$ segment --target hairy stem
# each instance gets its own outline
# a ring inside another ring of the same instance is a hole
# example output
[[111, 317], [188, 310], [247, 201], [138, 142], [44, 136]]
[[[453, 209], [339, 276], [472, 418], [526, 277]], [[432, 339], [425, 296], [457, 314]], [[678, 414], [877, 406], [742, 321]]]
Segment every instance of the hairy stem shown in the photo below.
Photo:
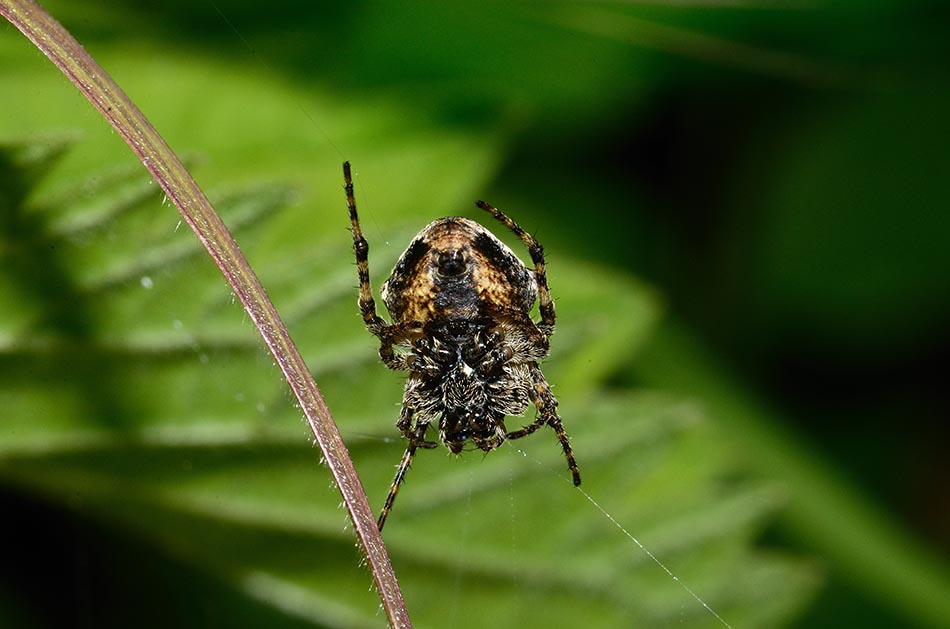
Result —
[[60, 24], [32, 0], [0, 0], [0, 13], [33, 42], [70, 80], [122, 137], [174, 203], [222, 272], [262, 336], [298, 400], [345, 502], [360, 543], [367, 558], [391, 627], [411, 627], [410, 620], [391, 564], [361, 483], [328, 408], [299, 352], [296, 348], [276, 310], [234, 239], [190, 174], [152, 125], [111, 78]]

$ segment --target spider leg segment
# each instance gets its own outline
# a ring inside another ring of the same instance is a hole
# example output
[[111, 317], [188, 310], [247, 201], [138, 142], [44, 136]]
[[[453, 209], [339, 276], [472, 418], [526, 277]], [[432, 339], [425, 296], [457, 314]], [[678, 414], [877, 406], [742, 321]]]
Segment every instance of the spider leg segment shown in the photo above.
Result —
[[554, 304], [551, 297], [546, 277], [546, 270], [542, 245], [530, 234], [523, 229], [512, 219], [493, 206], [483, 201], [477, 201], [476, 205], [492, 215], [512, 231], [527, 247], [535, 267], [534, 271], [538, 289], [539, 308], [541, 316], [541, 322], [539, 326], [546, 335], [550, 336], [554, 328], [556, 317]]
[[[409, 444], [402, 458], [388, 495], [377, 521], [378, 530], [382, 530], [388, 515], [392, 507], [400, 487], [404, 480], [412, 461], [416, 449], [420, 447], [427, 449], [437, 447], [435, 443], [425, 441], [425, 435], [429, 422], [419, 422], [413, 431], [404, 430], [409, 440]], [[411, 421], [411, 412], [405, 408], [399, 422], [406, 420]]]
[[361, 314], [367, 329], [375, 335], [379, 336], [386, 326], [385, 321], [377, 315], [373, 297], [368, 264], [369, 245], [363, 235], [359, 221], [356, 205], [350, 165], [348, 161], [343, 164], [344, 176], [344, 185], [352, 228], [353, 244], [357, 265], [359, 281], [359, 295], [358, 302]]
[[478, 366], [479, 371], [483, 373], [490, 373], [494, 371], [511, 360], [514, 355], [514, 351], [509, 345], [504, 347], [493, 349], [482, 359]]
[[422, 325], [415, 322], [405, 322], [391, 326], [377, 315], [372, 289], [368, 264], [369, 246], [362, 232], [356, 206], [350, 166], [349, 161], [343, 164], [346, 196], [352, 228], [353, 244], [357, 264], [359, 283], [359, 292], [358, 305], [367, 330], [379, 338], [381, 342], [379, 353], [380, 357], [386, 366], [394, 370], [409, 371], [411, 366], [409, 357], [396, 354], [393, 349], [394, 346], [410, 338], [412, 334], [421, 332]]
[[557, 412], [557, 401], [553, 394], [540, 369], [535, 366], [531, 371], [534, 388], [531, 392], [531, 398], [539, 412], [535, 421], [530, 425], [520, 430], [509, 432], [505, 437], [509, 439], [516, 439], [524, 437], [533, 433], [543, 426], [548, 424], [554, 430], [562, 448], [573, 477], [573, 482], [575, 486], [581, 485], [581, 480], [576, 462], [567, 436], [564, 430], [562, 422]]
[[423, 325], [416, 322], [404, 322], [399, 324], [389, 325], [384, 324], [376, 331], [371, 330], [381, 341], [379, 355], [382, 361], [388, 368], [398, 371], [412, 371], [413, 356], [398, 354], [394, 351], [394, 346], [408, 340], [415, 334], [421, 334]]
[[[425, 449], [433, 449], [438, 447], [437, 442], [427, 441], [424, 440], [425, 434], [425, 429], [418, 435], [420, 427], [424, 427], [421, 421], [414, 429], [412, 428], [413, 410], [404, 405], [399, 419], [396, 424], [397, 428], [401, 431], [404, 437], [410, 441], [419, 436], [418, 447]], [[423, 423], [428, 426], [428, 421]]]

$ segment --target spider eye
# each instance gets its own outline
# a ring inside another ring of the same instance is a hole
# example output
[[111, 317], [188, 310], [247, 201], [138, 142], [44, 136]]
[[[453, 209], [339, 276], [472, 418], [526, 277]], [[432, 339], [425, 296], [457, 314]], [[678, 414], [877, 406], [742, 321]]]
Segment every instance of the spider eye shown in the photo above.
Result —
[[436, 260], [437, 270], [440, 275], [448, 277], [461, 275], [466, 269], [467, 264], [462, 251], [457, 248], [452, 250], [439, 252]]

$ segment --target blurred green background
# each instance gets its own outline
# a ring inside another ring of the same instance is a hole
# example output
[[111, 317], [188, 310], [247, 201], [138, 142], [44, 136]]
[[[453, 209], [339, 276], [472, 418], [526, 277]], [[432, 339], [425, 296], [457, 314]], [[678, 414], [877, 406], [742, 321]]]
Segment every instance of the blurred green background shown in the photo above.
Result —
[[[946, 368], [950, 353], [950, 75], [947, 7], [941, 2], [432, 2], [104, 2], [44, 3], [107, 69], [189, 164], [235, 234], [284, 317], [331, 405], [375, 509], [382, 503], [403, 448], [395, 428], [402, 378], [380, 365], [359, 319], [339, 164], [351, 159], [377, 288], [413, 234], [434, 218], [455, 213], [482, 220], [472, 202], [484, 197], [543, 241], [560, 319], [545, 372], [555, 388], [589, 494], [733, 627], [950, 627]], [[335, 492], [276, 368], [217, 272], [129, 151], [68, 82], [16, 30], [0, 28], [0, 521], [0, 626], [362, 627], [386, 624]], [[723, 627], [570, 484], [554, 435], [545, 431], [488, 455], [421, 452], [391, 516], [385, 534], [414, 622], [421, 627]]]

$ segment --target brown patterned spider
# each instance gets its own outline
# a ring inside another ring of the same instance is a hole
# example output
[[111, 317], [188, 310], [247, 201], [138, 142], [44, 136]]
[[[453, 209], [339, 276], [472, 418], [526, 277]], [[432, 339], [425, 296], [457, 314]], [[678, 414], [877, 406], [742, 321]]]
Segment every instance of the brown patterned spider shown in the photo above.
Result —
[[[425, 439], [429, 424], [437, 421], [440, 440], [457, 455], [469, 441], [488, 453], [508, 439], [522, 438], [547, 425], [554, 429], [577, 487], [581, 481], [577, 465], [557, 410], [557, 402], [537, 363], [546, 357], [555, 322], [555, 308], [548, 289], [542, 246], [504, 213], [480, 200], [476, 204], [510, 229], [526, 245], [535, 267], [532, 273], [508, 247], [478, 223], [459, 217], [446, 217], [430, 223], [414, 238], [381, 288], [381, 296], [393, 320], [390, 325], [377, 315], [370, 281], [367, 244], [358, 219], [349, 162], [344, 163], [344, 179], [359, 279], [359, 307], [367, 330], [380, 339], [379, 356], [389, 369], [409, 372], [401, 412], [396, 425], [409, 442], [377, 523], [381, 531], [417, 448], [437, 448], [437, 443]], [[522, 429], [509, 432], [504, 423], [505, 416], [522, 414], [531, 402], [538, 408], [537, 420]], [[537, 298], [542, 321], [535, 323], [528, 313]]]

